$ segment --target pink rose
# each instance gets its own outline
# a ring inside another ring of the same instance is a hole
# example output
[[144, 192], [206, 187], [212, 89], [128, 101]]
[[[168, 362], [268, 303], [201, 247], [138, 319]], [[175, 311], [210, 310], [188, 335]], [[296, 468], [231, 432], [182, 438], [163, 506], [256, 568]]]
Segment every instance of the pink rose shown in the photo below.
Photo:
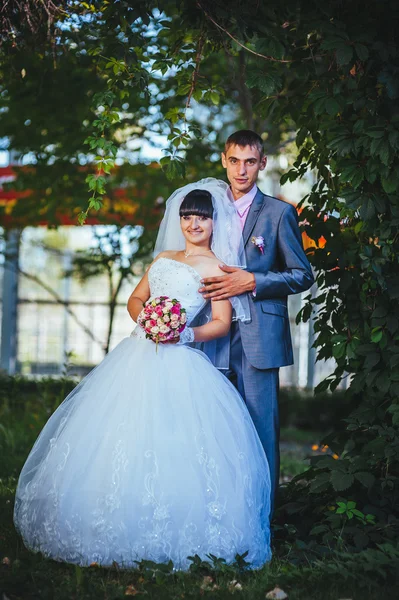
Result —
[[161, 306], [157, 306], [155, 310], [155, 312], [156, 312], [158, 316], [162, 316], [163, 315], [163, 311]]
[[150, 327], [155, 327], [157, 325], [157, 321], [155, 319], [151, 319], [149, 323]]
[[177, 314], [172, 314], [171, 317], [171, 321], [174, 322], [178, 321], [179, 319], [179, 315]]
[[179, 315], [180, 313], [180, 307], [177, 305], [176, 305], [171, 308], [171, 313], [174, 315]]

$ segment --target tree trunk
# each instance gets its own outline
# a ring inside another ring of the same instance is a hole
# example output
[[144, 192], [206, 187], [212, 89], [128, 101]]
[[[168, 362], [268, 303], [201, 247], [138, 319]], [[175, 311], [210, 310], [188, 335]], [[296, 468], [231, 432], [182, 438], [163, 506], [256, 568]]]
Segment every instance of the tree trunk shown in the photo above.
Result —
[[120, 277], [117, 285], [115, 291], [113, 290], [112, 277], [112, 273], [109, 273], [110, 285], [109, 313], [109, 323], [108, 328], [106, 345], [104, 350], [106, 355], [108, 354], [110, 345], [111, 338], [113, 330], [114, 319], [117, 302], [117, 300], [123, 281], [125, 277], [122, 274]]

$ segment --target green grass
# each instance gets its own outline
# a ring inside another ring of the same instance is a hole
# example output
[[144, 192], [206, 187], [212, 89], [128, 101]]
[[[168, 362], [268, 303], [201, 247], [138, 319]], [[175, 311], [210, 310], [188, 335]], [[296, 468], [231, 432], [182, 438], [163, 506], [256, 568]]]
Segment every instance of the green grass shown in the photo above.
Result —
[[[188, 573], [173, 572], [169, 566], [141, 562], [135, 570], [104, 569], [99, 567], [81, 568], [49, 560], [38, 554], [33, 554], [25, 549], [13, 526], [12, 518], [15, 489], [19, 472], [41, 428], [65, 394], [65, 390], [58, 391], [44, 384], [37, 394], [13, 395], [13, 389], [0, 392], [0, 600], [93, 600], [97, 599], [114, 600], [132, 595], [145, 599], [210, 599], [239, 598], [247, 600], [265, 600], [265, 594], [278, 585], [288, 594], [289, 600], [337, 600], [344, 598], [355, 600], [396, 600], [399, 594], [391, 585], [384, 584], [384, 578], [380, 576], [360, 577], [354, 571], [352, 579], [336, 575], [329, 560], [324, 563], [295, 565], [289, 549], [275, 548], [272, 562], [259, 571], [242, 570], [222, 564], [194, 564]], [[292, 429], [282, 431], [282, 475], [288, 479], [307, 468], [306, 456], [311, 455], [311, 445], [319, 440], [317, 433]], [[231, 583], [238, 580], [243, 589], [234, 591]]]
[[[278, 585], [288, 594], [290, 600], [337, 600], [342, 597], [354, 600], [378, 600], [383, 593], [385, 600], [397, 599], [393, 589], [381, 587], [374, 589], [372, 585], [360, 585], [341, 581], [333, 574], [326, 574], [322, 566], [296, 566], [287, 560], [273, 559], [271, 564], [256, 572], [242, 571], [224, 565], [214, 568], [205, 565], [195, 566], [190, 573], [175, 573], [168, 566], [140, 563], [138, 570], [122, 571], [117, 568], [107, 569], [96, 567], [82, 568], [49, 560], [27, 551], [13, 528], [12, 521], [13, 499], [16, 481], [13, 477], [0, 483], [0, 561], [7, 557], [9, 564], [0, 564], [0, 591], [10, 600], [71, 600], [75, 599], [88, 600], [100, 599], [113, 600], [125, 598], [129, 595], [136, 595], [145, 599], [212, 599], [239, 598], [247, 600], [264, 600], [266, 593]], [[239, 591], [233, 591], [231, 583], [235, 579], [243, 588]]]

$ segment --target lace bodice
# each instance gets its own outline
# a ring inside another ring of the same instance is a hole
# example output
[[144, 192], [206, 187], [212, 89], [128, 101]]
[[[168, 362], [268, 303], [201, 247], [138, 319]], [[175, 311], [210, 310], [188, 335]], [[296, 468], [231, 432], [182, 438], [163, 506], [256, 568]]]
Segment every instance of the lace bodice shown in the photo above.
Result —
[[172, 298], [176, 298], [187, 311], [187, 322], [189, 324], [202, 308], [206, 302], [198, 291], [201, 277], [199, 273], [191, 266], [169, 258], [161, 257], [153, 264], [148, 273], [151, 297], [163, 295], [166, 295]]

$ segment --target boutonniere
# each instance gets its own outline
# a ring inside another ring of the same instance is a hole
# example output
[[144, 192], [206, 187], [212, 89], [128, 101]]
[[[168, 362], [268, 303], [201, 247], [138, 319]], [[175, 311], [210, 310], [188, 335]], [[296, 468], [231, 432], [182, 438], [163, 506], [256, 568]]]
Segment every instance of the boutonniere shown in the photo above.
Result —
[[265, 243], [263, 236], [254, 236], [251, 238], [251, 242], [259, 249], [263, 256], [264, 253]]

